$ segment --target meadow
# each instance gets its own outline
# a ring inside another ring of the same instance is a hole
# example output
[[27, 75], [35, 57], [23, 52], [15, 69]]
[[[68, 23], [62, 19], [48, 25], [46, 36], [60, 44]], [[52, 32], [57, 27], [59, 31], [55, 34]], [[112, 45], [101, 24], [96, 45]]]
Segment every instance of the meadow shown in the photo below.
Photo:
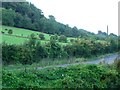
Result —
[[[50, 42], [50, 38], [52, 35], [40, 32], [30, 30], [26, 29], [19, 28], [6, 26], [2, 25], [1, 27], [0, 25], [0, 32], [4, 32], [4, 34], [2, 34], [2, 42], [4, 42], [8, 44], [18, 44], [16, 45], [22, 44], [27, 41], [29, 41], [30, 35], [33, 34], [35, 35], [37, 41], [40, 42], [42, 43], [40, 44], [44, 44], [48, 42], [49, 40]], [[70, 39], [75, 39], [77, 38], [68, 37], [67, 39], [67, 43], [59, 42], [60, 44], [65, 45], [68, 43], [70, 43]], [[39, 34], [43, 34], [45, 38], [45, 40], [40, 40], [39, 38]], [[10, 35], [9, 33], [8, 35], [8, 30], [12, 30], [14, 32]]]

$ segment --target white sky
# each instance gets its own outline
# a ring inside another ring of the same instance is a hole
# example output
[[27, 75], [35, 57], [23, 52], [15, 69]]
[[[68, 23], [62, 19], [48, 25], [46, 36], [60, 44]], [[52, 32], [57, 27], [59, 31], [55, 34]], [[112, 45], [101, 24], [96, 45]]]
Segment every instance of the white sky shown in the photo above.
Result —
[[72, 27], [75, 26], [80, 29], [82, 29], [81, 28], [91, 32], [97, 33], [99, 29], [100, 30], [106, 33], [107, 29], [107, 24], [109, 27], [109, 33], [113, 33], [118, 35], [118, 1], [120, 1], [120, 0], [26, 0], [33, 3], [37, 8], [41, 9], [46, 17], [48, 17], [48, 15], [53, 15], [56, 19], [57, 21], [62, 23], [67, 24]]

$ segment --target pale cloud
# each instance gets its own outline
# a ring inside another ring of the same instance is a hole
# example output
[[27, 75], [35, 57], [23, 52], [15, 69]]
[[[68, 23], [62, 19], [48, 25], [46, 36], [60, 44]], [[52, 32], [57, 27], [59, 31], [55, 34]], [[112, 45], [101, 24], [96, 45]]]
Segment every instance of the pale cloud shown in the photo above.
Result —
[[79, 28], [86, 29], [84, 30], [90, 31], [96, 33], [97, 33], [98, 30], [102, 30], [102, 31], [106, 32], [107, 24], [109, 27], [109, 33], [113, 33], [118, 34], [118, 1], [120, 0], [26, 0], [32, 2], [34, 5], [41, 9], [46, 17], [48, 17], [48, 15], [54, 15], [57, 21], [65, 24], [69, 24], [71, 27], [76, 26]]

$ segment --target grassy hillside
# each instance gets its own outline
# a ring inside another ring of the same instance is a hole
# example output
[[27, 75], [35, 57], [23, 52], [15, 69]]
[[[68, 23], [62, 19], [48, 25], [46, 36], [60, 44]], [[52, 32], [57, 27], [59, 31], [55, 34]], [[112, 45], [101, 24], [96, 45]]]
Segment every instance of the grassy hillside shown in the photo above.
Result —
[[[4, 42], [8, 44], [14, 44], [18, 45], [22, 44], [27, 41], [29, 41], [29, 39], [27, 38], [16, 37], [14, 36], [2, 35], [2, 42]], [[38, 41], [42, 44], [45, 44], [47, 42], [43, 40], [36, 40]]]
[[[0, 33], [1, 31], [5, 33], [3, 34], [2, 35], [2, 42], [4, 42], [8, 44], [22, 44], [27, 41], [29, 40], [30, 35], [34, 33], [37, 39], [37, 41], [39, 41], [43, 44], [47, 43], [50, 39], [50, 38], [52, 35], [40, 32], [30, 30], [26, 29], [19, 28], [6, 26], [0, 26], [1, 30], [0, 28]], [[39, 40], [39, 34], [44, 34], [45, 38], [45, 40]], [[8, 32], [10, 29], [13, 31], [12, 35], [9, 35]], [[68, 41], [69, 43], [70, 41], [70, 39], [76, 39], [74, 38], [70, 38], [69, 36]], [[67, 43], [61, 43], [61, 42], [59, 43], [64, 45]]]
[[[52, 35], [40, 32], [36, 31], [34, 31], [26, 29], [19, 28], [7, 26], [2, 25], [1, 27], [0, 25], [0, 32], [4, 32], [4, 34], [2, 34], [2, 35], [1, 39], [2, 37], [2, 42], [4, 42], [8, 44], [22, 44], [27, 41], [29, 40], [30, 35], [34, 33], [37, 39], [36, 40], [40, 42], [42, 43], [40, 44], [44, 44], [47, 43], [50, 39], [50, 38]], [[74, 40], [78, 38], [67, 37], [67, 43], [58, 42], [63, 45], [70, 44], [70, 40], [73, 39], [74, 39]], [[39, 34], [44, 34], [45, 38], [45, 40], [40, 40], [39, 38]], [[101, 40], [96, 40], [96, 42], [100, 42], [104, 43], [107, 41]], [[13, 31], [12, 35], [10, 35], [9, 36], [8, 31], [11, 30]], [[82, 38], [81, 39], [82, 41]]]
[[[10, 29], [13, 30], [13, 34], [11, 35], [24, 36], [22, 37], [27, 37], [31, 34], [33, 33], [38, 37], [36, 38], [40, 38], [38, 36], [41, 32], [34, 31], [26, 29], [19, 28], [6, 26], [2, 26], [2, 31], [4, 31], [6, 35], [7, 33], [8, 35], [8, 30], [10, 30]], [[49, 40], [50, 38], [49, 34], [41, 33], [45, 35], [46, 40]], [[6, 28], [7, 30], [5, 30]]]

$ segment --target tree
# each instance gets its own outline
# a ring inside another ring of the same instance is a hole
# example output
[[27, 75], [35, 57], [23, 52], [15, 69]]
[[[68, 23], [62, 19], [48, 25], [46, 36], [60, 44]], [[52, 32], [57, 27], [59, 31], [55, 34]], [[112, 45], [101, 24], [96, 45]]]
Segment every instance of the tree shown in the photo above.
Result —
[[[22, 28], [29, 29], [36, 31], [38, 31], [50, 34], [64, 35], [68, 37], [68, 36], [71, 37], [76, 37], [81, 36], [83, 38], [87, 38], [92, 35], [92, 36], [96, 36], [96, 35], [84, 30], [80, 29], [79, 29], [76, 27], [71, 28], [68, 24], [66, 25], [63, 24], [56, 21], [54, 16], [53, 15], [49, 15], [49, 18], [44, 17], [44, 15], [42, 11], [43, 10], [41, 10], [37, 8], [32, 4], [28, 2], [17, 2], [13, 3], [9, 2], [3, 2], [2, 5], [2, 22], [3, 20], [2, 24], [8, 26], [13, 26]], [[104, 36], [106, 35], [104, 32], [103, 35], [100, 36]], [[100, 39], [102, 38], [97, 38]], [[102, 39], [104, 39], [103, 37]]]
[[79, 35], [79, 32], [77, 28], [77, 27], [74, 26], [72, 29], [72, 35], [76, 37], [80, 36]]
[[9, 35], [10, 33], [10, 36], [13, 32], [11, 28], [8, 32]]
[[54, 36], [53, 34], [50, 38], [50, 40], [56, 40], [54, 41], [58, 40], [58, 35], [56, 33]]
[[6, 32], [2, 31], [0, 32], [3, 34]]
[[70, 41], [72, 44], [75, 40], [74, 39], [70, 39]]
[[15, 12], [16, 11], [14, 11], [11, 9], [2, 9], [2, 24], [5, 25], [10, 26], [14, 26], [15, 22], [14, 24]]
[[108, 36], [112, 37], [116, 37], [118, 36], [113, 33], [109, 33], [111, 34]]
[[98, 34], [102, 34], [102, 31], [100, 30], [99, 29]]
[[36, 39], [35, 34], [33, 32], [30, 36], [30, 39]]
[[62, 42], [67, 43], [67, 37], [65, 35], [61, 35], [59, 38], [59, 42]]
[[23, 18], [22, 23], [22, 27], [26, 29], [31, 29], [32, 23], [31, 24], [31, 19], [26, 15], [24, 15]]
[[55, 21], [55, 17], [53, 15], [49, 15], [49, 19], [53, 21]]
[[33, 49], [35, 48], [36, 44], [36, 38], [34, 33], [33, 32], [30, 36], [30, 37], [29, 41], [25, 43], [27, 47], [28, 45], [28, 48], [32, 48], [30, 49], [34, 51]]
[[47, 58], [48, 57], [48, 53], [46, 49], [46, 47], [40, 45], [36, 47], [36, 53], [35, 51], [36, 55], [36, 59], [38, 60], [39, 59], [40, 61], [40, 58]]
[[47, 50], [49, 54], [48, 54], [50, 58], [55, 59], [56, 58], [60, 58], [61, 57], [61, 53], [62, 49], [60, 45], [57, 43], [55, 42], [57, 41], [50, 41], [46, 46]]
[[18, 62], [18, 58], [17, 53], [19, 52], [17, 46], [13, 45], [8, 45], [3, 43], [2, 46], [2, 50], [3, 48], [2, 53], [2, 58], [3, 64], [8, 64], [6, 65], [10, 64], [14, 64]]
[[16, 13], [16, 15], [14, 19], [14, 26], [17, 27], [21, 27], [19, 28], [23, 27], [23, 16], [21, 15], [22, 14]]

